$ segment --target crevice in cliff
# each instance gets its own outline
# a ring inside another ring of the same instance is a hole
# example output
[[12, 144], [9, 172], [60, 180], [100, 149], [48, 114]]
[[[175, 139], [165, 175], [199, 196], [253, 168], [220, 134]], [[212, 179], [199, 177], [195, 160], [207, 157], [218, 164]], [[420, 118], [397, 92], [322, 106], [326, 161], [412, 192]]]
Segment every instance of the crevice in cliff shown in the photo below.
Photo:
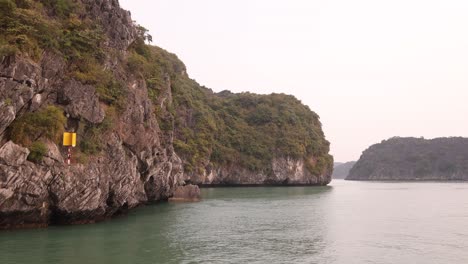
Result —
[[144, 182], [147, 180], [149, 173], [148, 169], [148, 165], [140, 159], [138, 159], [137, 169], [140, 175], [140, 179], [143, 183]]
[[154, 178], [152, 175], [144, 184], [144, 188], [147, 199], [150, 202], [154, 200], [155, 200], [156, 196], [157, 196], [155, 192], [156, 192], [155, 188], [154, 187]]
[[110, 187], [109, 190], [108, 196], [106, 200], [106, 205], [110, 208], [114, 207], [115, 203], [114, 202], [114, 198], [115, 194], [113, 190]]
[[48, 224], [51, 225], [59, 224], [61, 219], [59, 209], [58, 211], [57, 205], [59, 201], [57, 195], [49, 189], [51, 188], [49, 187], [48, 186], [49, 204], [49, 215]]
[[[131, 146], [124, 142], [122, 142], [122, 146], [124, 147], [126, 151], [130, 152], [132, 155], [136, 157], [137, 161], [137, 170], [140, 175], [140, 179], [143, 183], [147, 181], [149, 173], [149, 165], [143, 160], [138, 157], [134, 150], [132, 150]], [[155, 154], [158, 155], [158, 153]]]
[[0, 74], [0, 78], [16, 82], [19, 84], [29, 86], [27, 87], [32, 87], [33, 83], [33, 81], [31, 79], [23, 80], [16, 79], [11, 76], [1, 75]]

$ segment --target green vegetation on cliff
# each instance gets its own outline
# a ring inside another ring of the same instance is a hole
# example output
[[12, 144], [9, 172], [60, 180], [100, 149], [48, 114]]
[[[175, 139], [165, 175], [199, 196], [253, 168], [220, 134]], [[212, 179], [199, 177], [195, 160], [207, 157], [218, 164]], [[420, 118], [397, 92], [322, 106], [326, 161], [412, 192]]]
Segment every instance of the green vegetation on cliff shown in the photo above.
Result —
[[121, 106], [125, 95], [125, 85], [117, 80], [109, 69], [105, 69], [102, 64], [106, 53], [111, 51], [103, 49], [103, 43], [105, 39], [105, 35], [99, 24], [87, 17], [85, 8], [81, 2], [68, 0], [42, 0], [38, 1], [28, 0], [0, 0], [0, 57], [22, 53], [37, 62], [46, 51], [61, 54], [66, 61], [68, 78], [73, 78], [83, 83], [95, 86], [101, 100], [106, 103]]
[[[114, 72], [102, 64], [106, 58], [114, 55], [112, 50], [105, 48], [106, 36], [100, 25], [87, 14], [86, 6], [80, 1], [64, 0], [0, 0], [0, 56], [20, 54], [38, 62], [45, 52], [50, 52], [61, 55], [66, 63], [66, 78], [76, 80], [84, 84], [95, 87], [100, 100], [115, 115], [125, 104], [128, 80], [118, 75], [145, 80], [149, 98], [153, 102], [160, 129], [169, 135], [174, 135], [174, 148], [183, 159], [186, 173], [203, 173], [210, 165], [227, 166], [240, 166], [253, 171], [259, 171], [269, 174], [272, 169], [272, 161], [276, 158], [291, 158], [304, 161], [308, 171], [315, 175], [323, 174], [331, 170], [333, 160], [329, 153], [329, 144], [324, 137], [318, 115], [292, 96], [282, 94], [260, 95], [248, 93], [235, 94], [228, 91], [217, 93], [200, 85], [188, 77], [185, 66], [176, 56], [160, 48], [145, 44], [153, 39], [143, 27], [137, 27], [138, 36], [128, 49], [126, 54], [115, 52], [115, 60], [124, 65], [125, 72]], [[87, 155], [97, 155], [101, 150], [101, 135], [113, 126], [112, 118], [106, 117], [104, 124], [96, 124], [81, 122], [78, 129], [81, 152]], [[36, 140], [23, 132], [25, 128], [14, 125], [12, 130], [19, 131], [16, 142], [29, 146]], [[172, 101], [161, 101], [162, 93], [169, 87], [172, 92]], [[29, 114], [22, 118], [28, 118]]]
[[8, 54], [9, 55], [20, 52], [28, 54], [30, 57], [38, 59], [44, 50], [50, 50], [61, 52], [67, 59], [84, 61], [90, 59], [96, 59], [103, 55], [100, 45], [103, 35], [98, 26], [89, 19], [80, 19], [78, 15], [84, 12], [82, 7], [79, 2], [68, 0], [43, 0], [39, 1], [27, 0], [0, 0], [0, 42], [2, 45], [2, 55]]
[[36, 112], [27, 113], [13, 122], [10, 127], [9, 136], [14, 142], [25, 146], [29, 146], [33, 144], [33, 142], [42, 139], [46, 139], [59, 142], [63, 132], [66, 121], [66, 119], [61, 110], [57, 107], [50, 105]]
[[144, 76], [150, 96], [156, 104], [158, 96], [164, 85], [170, 85], [173, 93], [173, 103], [168, 113], [159, 113], [162, 130], [175, 128], [174, 146], [178, 154], [182, 156], [186, 173], [201, 173], [211, 163], [217, 165], [238, 165], [256, 171], [270, 172], [272, 159], [280, 157], [288, 157], [305, 161], [306, 167], [312, 174], [319, 175], [330, 168], [333, 160], [329, 153], [329, 142], [325, 140], [318, 115], [292, 96], [282, 94], [260, 95], [248, 93], [235, 94], [228, 91], [214, 93], [188, 77], [184, 65], [176, 56], [156, 47], [147, 46], [142, 39], [134, 43], [128, 62], [129, 69]]
[[[192, 159], [188, 166], [192, 166], [196, 169], [197, 164], [206, 164], [205, 158], [218, 165], [241, 165], [253, 171], [262, 171], [269, 172], [273, 158], [286, 157], [305, 160], [309, 170], [314, 174], [318, 175], [333, 161], [328, 154], [329, 144], [324, 138], [318, 116], [294, 97], [282, 94], [260, 95], [247, 93], [235, 94], [226, 91], [218, 94], [212, 94], [209, 90], [205, 92], [205, 98], [189, 98], [193, 100], [184, 100], [187, 95], [183, 89], [180, 94], [175, 95], [175, 101], [179, 104], [177, 108], [180, 114], [176, 120], [177, 136], [175, 144], [177, 149], [186, 156], [199, 157], [199, 161]], [[187, 123], [187, 119], [194, 121]]]
[[28, 157], [29, 160], [35, 162], [40, 162], [47, 151], [47, 148], [43, 142], [43, 141], [48, 140], [55, 142], [60, 142], [61, 137], [65, 127], [66, 119], [60, 108], [50, 105], [36, 112], [28, 113], [17, 119], [11, 124], [9, 131], [9, 138], [16, 143], [30, 148], [31, 153]]
[[[98, 23], [89, 17], [84, 4], [80, 1], [64, 0], [0, 0], [0, 57], [16, 55], [26, 57], [38, 63], [48, 53], [58, 54], [65, 61], [66, 65], [64, 80], [75, 79], [83, 84], [94, 86], [101, 102], [108, 105], [108, 114], [103, 124], [89, 124], [84, 121], [80, 124], [79, 130], [80, 154], [91, 155], [98, 154], [101, 149], [103, 132], [109, 130], [113, 124], [112, 120], [115, 115], [115, 109], [119, 110], [123, 108], [126, 92], [126, 84], [116, 77], [114, 72], [104, 67], [105, 54], [114, 52], [109, 48], [105, 49], [103, 43], [107, 37]], [[27, 113], [15, 121], [10, 128], [10, 139], [19, 144], [30, 147], [39, 139], [44, 137], [59, 143], [66, 121], [60, 108], [53, 106], [47, 106], [34, 113]], [[53, 137], [48, 135], [53, 132]], [[33, 159], [37, 162], [41, 159]]]

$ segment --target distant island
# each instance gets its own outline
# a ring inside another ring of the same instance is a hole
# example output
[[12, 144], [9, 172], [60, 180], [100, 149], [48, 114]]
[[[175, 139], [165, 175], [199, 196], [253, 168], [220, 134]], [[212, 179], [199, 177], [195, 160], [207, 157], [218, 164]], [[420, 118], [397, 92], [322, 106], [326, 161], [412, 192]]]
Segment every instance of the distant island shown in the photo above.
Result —
[[394, 137], [372, 146], [365, 150], [359, 160], [351, 170], [346, 180], [376, 180], [395, 181], [416, 180], [427, 181], [431, 180], [438, 181], [464, 181], [468, 180], [468, 138], [455, 137], [451, 138], [439, 138], [428, 140], [421, 138], [404, 138]]
[[352, 161], [348, 162], [344, 162], [346, 163], [340, 162], [335, 162], [334, 164], [334, 168], [332, 176], [333, 179], [344, 179], [348, 176], [349, 172], [356, 162], [357, 161]]

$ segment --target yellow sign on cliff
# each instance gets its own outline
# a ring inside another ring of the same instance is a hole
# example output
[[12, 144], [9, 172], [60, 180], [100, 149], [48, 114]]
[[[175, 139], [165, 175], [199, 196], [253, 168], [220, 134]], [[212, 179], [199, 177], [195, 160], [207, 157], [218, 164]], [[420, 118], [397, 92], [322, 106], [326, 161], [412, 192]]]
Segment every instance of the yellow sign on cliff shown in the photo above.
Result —
[[73, 133], [65, 132], [63, 136], [63, 146], [70, 146], [75, 147], [76, 145], [76, 133]]

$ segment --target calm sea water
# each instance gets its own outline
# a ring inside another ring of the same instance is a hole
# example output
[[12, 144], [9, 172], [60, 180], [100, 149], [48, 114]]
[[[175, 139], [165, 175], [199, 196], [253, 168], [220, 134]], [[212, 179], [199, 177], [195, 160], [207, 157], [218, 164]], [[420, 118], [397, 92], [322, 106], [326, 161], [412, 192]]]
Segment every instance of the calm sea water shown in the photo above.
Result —
[[385, 183], [351, 182], [337, 180], [327, 187], [251, 188], [233, 188], [203, 189], [204, 200], [199, 203], [175, 204], [162, 204], [140, 208], [123, 217], [95, 225], [54, 227], [48, 229], [5, 232], [0, 232], [0, 263], [73, 263], [295, 263], [349, 263], [458, 264], [468, 263], [468, 183]]

